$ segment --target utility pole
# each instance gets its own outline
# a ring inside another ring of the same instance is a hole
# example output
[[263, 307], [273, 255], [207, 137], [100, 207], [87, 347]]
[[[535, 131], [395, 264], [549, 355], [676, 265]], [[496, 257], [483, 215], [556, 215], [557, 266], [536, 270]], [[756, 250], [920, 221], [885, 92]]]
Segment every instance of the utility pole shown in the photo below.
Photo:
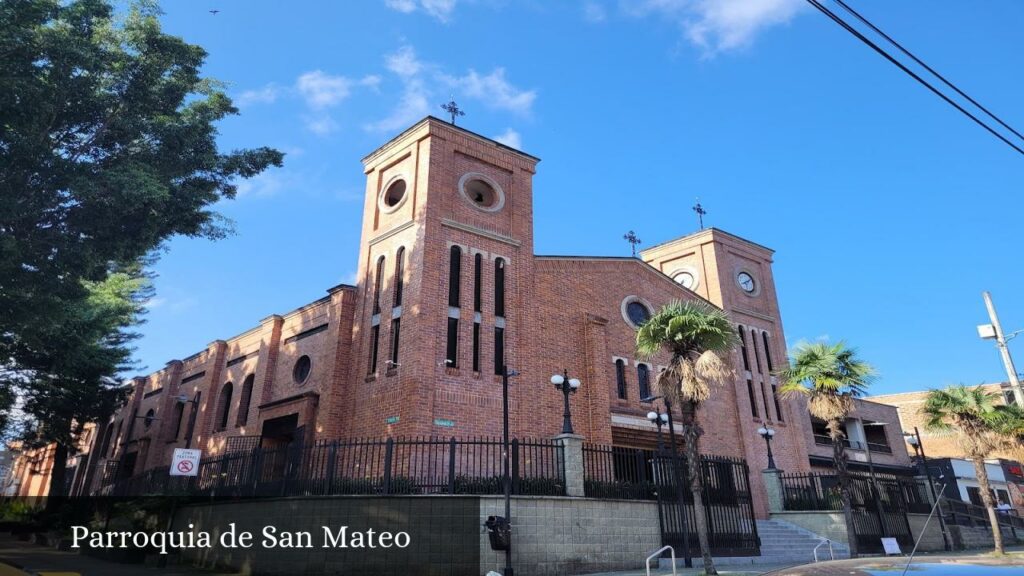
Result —
[[[978, 326], [979, 335], [984, 339], [995, 339], [1003, 361], [1004, 366], [1007, 372], [1008, 381], [1014, 396], [1017, 406], [1024, 407], [1024, 390], [1022, 390], [1020, 381], [1017, 375], [1007, 344], [1008, 338], [1005, 337], [989, 292], [985, 291], [983, 296], [990, 319], [991, 324]], [[1020, 333], [1019, 331], [1010, 335], [1010, 339]]]

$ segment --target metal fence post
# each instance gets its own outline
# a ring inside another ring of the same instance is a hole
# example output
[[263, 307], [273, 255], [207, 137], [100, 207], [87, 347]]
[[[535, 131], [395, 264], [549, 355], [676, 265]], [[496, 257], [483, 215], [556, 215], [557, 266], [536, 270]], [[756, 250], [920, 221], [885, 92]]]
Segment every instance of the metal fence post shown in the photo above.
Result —
[[519, 494], [519, 443], [518, 439], [513, 439], [511, 442], [511, 468], [512, 490], [513, 494]]
[[338, 446], [339, 444], [337, 439], [331, 442], [328, 455], [327, 470], [325, 476], [327, 484], [324, 489], [324, 494], [329, 495], [333, 494], [334, 486], [334, 480], [337, 457]]
[[394, 439], [389, 437], [386, 442], [385, 447], [384, 477], [383, 482], [383, 492], [385, 495], [390, 494], [391, 490], [392, 470], [392, 463], [394, 448]]
[[450, 438], [449, 451], [449, 456], [448, 471], [449, 481], [448, 494], [455, 494], [455, 482], [456, 460], [456, 456], [457, 442], [454, 436]]

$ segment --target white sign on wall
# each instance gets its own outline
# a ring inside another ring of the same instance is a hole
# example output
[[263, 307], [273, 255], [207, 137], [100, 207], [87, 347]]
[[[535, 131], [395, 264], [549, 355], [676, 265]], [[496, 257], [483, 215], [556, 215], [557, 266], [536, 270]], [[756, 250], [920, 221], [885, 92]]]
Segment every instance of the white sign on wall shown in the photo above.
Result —
[[170, 476], [197, 476], [202, 451], [198, 449], [184, 449], [176, 448], [173, 453], [172, 460], [169, 472]]
[[895, 538], [882, 538], [881, 541], [883, 545], [884, 551], [886, 555], [901, 555], [902, 553], [898, 543]]

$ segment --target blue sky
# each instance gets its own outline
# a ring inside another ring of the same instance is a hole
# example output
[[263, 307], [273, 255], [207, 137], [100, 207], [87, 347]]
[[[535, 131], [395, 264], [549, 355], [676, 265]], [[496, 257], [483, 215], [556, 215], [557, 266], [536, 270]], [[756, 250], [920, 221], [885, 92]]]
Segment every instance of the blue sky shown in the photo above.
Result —
[[[787, 340], [844, 338], [880, 369], [877, 393], [1004, 378], [995, 346], [976, 337], [975, 325], [987, 321], [981, 291], [992, 291], [1006, 329], [1024, 328], [1024, 298], [1020, 291], [1018, 215], [1024, 204], [1018, 191], [1024, 159], [961, 116], [800, 0], [657, 0], [646, 2], [411, 0], [283, 3], [267, 1], [166, 2], [164, 28], [208, 49], [207, 74], [226, 82], [242, 113], [220, 125], [223, 147], [270, 145], [288, 153], [284, 166], [244, 184], [238, 198], [218, 206], [235, 224], [238, 234], [219, 242], [175, 238], [155, 268], [159, 276], [136, 356], [150, 370], [249, 328], [271, 313], [282, 313], [323, 295], [326, 287], [355, 280], [363, 185], [361, 157], [453, 96], [468, 113], [459, 124], [543, 158], [535, 180], [535, 231], [537, 253], [628, 255], [622, 233], [633, 228], [648, 246], [695, 230], [694, 197], [708, 209], [707, 223], [776, 249], [775, 271]], [[1024, 3], [992, 0], [972, 9], [952, 0], [905, 1], [851, 0], [851, 4], [1013, 125], [1024, 127], [1019, 60]]]

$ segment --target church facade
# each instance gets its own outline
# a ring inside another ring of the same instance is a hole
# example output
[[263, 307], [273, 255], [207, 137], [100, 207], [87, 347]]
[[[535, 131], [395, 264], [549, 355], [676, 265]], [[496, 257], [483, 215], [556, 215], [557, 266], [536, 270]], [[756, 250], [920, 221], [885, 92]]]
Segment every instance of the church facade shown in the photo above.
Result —
[[713, 227], [656, 245], [634, 257], [548, 256], [533, 253], [533, 178], [539, 159], [429, 116], [364, 158], [366, 189], [356, 285], [336, 285], [321, 299], [284, 314], [269, 315], [246, 333], [211, 343], [189, 358], [170, 361], [162, 370], [134, 379], [130, 400], [115, 417], [99, 426], [85, 486], [97, 486], [105, 473], [125, 477], [168, 464], [174, 448], [200, 448], [209, 456], [247, 446], [354, 437], [501, 436], [503, 366], [518, 373], [510, 384], [510, 422], [513, 437], [552, 437], [562, 430], [562, 395], [549, 383], [552, 375], [564, 372], [583, 383], [570, 400], [575, 431], [594, 444], [654, 448], [657, 428], [646, 419], [656, 374], [669, 358], [640, 359], [635, 352], [635, 326], [671, 300], [703, 299], [727, 311], [743, 341], [732, 356], [736, 380], [718, 390], [697, 415], [704, 430], [702, 452], [745, 459], [750, 467], [756, 515], [767, 516], [767, 502], [758, 471], [768, 466], [765, 445], [757, 430], [768, 423], [777, 431], [772, 445], [777, 465], [788, 472], [809, 471], [810, 421], [800, 400], [781, 397], [772, 373], [786, 362], [785, 340], [772, 271], [772, 250]]

